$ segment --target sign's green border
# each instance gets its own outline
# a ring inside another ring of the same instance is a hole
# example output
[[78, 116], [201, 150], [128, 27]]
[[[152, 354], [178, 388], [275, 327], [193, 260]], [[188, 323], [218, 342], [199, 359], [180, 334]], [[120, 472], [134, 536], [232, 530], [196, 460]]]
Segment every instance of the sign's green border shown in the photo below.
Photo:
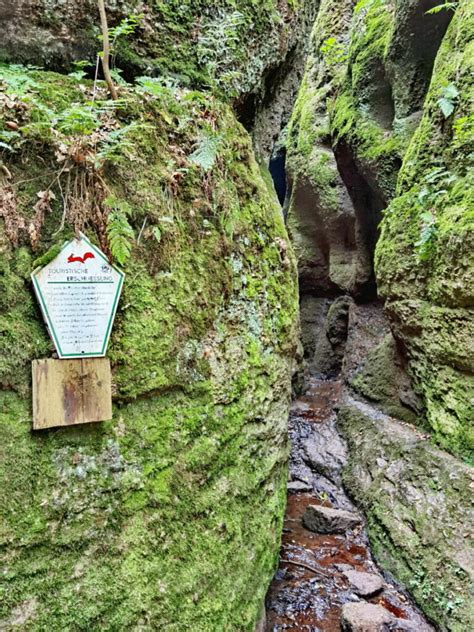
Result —
[[[37, 280], [36, 275], [44, 268], [38, 268], [31, 273], [32, 282], [39, 301], [44, 318], [47, 324], [60, 359], [67, 358], [76, 358], [101, 357], [105, 356], [116, 312], [124, 281], [125, 273], [112, 264], [98, 248], [81, 232], [80, 239], [86, 242], [99, 256], [104, 261], [118, 273], [119, 277], [119, 281], [106, 331], [102, 349], [100, 352], [76, 354], [65, 354], [63, 353], [55, 330], [51, 319], [49, 315], [45, 300]], [[62, 246], [61, 251], [70, 245], [75, 240], [71, 240]]]

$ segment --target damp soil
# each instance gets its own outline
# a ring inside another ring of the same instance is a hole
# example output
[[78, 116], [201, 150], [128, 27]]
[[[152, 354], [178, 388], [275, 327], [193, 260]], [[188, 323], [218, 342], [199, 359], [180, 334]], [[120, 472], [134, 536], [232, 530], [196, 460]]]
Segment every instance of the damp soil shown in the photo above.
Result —
[[[313, 378], [308, 381], [305, 393], [293, 403], [290, 418], [290, 437], [292, 446], [290, 460], [289, 488], [279, 566], [266, 598], [266, 632], [301, 630], [313, 632], [340, 632], [341, 607], [347, 602], [366, 601], [383, 606], [399, 619], [408, 621], [418, 630], [426, 632], [433, 630], [403, 590], [381, 572], [373, 560], [367, 535], [362, 525], [341, 535], [325, 535], [310, 532], [302, 524], [303, 513], [309, 504], [323, 505], [358, 512], [344, 492], [337, 473], [329, 479], [308, 462], [304, 447], [317, 433], [328, 436], [328, 427], [336, 434], [335, 440], [341, 441], [336, 428], [336, 411], [342, 387], [338, 380], [325, 381]], [[358, 598], [343, 572], [353, 570], [379, 574], [384, 578], [384, 591], [369, 599]]]

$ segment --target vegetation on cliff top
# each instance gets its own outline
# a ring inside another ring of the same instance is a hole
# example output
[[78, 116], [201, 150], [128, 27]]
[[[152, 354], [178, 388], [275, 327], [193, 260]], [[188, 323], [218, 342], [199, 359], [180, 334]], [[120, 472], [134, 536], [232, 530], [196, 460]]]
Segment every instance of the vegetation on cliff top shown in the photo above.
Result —
[[[280, 60], [295, 39], [294, 28], [299, 26], [300, 17], [304, 14], [306, 0], [240, 0], [200, 0], [191, 2], [179, 0], [120, 0], [107, 6], [110, 27], [114, 35], [125, 20], [129, 28], [119, 30], [122, 35], [115, 47], [113, 58], [116, 68], [121, 69], [127, 79], [142, 75], [170, 77], [180, 85], [214, 91], [227, 99], [258, 89], [264, 70]], [[0, 47], [0, 61], [42, 64], [52, 70], [71, 70], [73, 61], [87, 60], [93, 74], [100, 32], [96, 2], [81, 4], [68, 0], [53, 8], [48, 0], [31, 4], [28, 20], [16, 28], [10, 28]], [[14, 25], [19, 18], [13, 10], [5, 16]], [[46, 37], [49, 42], [48, 48], [43, 45]]]

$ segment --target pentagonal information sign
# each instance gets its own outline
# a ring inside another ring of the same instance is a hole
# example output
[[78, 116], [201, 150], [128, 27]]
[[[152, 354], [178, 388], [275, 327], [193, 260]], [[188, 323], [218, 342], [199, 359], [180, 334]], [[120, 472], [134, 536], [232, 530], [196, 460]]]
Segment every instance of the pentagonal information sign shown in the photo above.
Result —
[[105, 355], [125, 275], [110, 263], [104, 253], [90, 242], [81, 232], [79, 237], [66, 243], [57, 257], [43, 267], [35, 270], [32, 274], [33, 285], [45, 319], [60, 359], [74, 358], [101, 357]]

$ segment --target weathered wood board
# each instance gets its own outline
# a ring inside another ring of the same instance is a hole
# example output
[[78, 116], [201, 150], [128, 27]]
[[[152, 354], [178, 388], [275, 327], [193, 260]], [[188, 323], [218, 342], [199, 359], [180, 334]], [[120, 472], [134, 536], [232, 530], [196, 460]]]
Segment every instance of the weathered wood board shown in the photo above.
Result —
[[48, 359], [34, 360], [32, 364], [33, 390], [33, 430], [110, 420], [112, 417], [111, 377], [110, 363], [107, 358], [99, 358], [89, 359], [64, 360]]

